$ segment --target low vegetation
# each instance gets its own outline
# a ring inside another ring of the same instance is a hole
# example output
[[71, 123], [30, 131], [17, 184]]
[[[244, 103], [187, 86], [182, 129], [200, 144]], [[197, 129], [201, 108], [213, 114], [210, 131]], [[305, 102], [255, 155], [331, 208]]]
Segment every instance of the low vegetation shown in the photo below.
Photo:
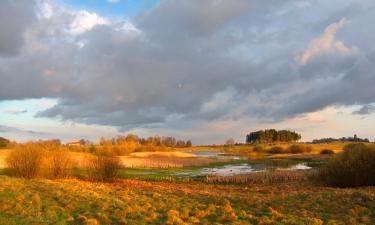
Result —
[[8, 139], [1, 137], [0, 138], [0, 149], [2, 149], [6, 148], [10, 145], [10, 141]]
[[226, 159], [205, 158], [191, 157], [143, 157], [125, 156], [121, 156], [120, 158], [123, 166], [127, 168], [178, 168], [196, 166], [205, 166], [212, 164], [212, 163], [227, 162], [230, 160]]
[[264, 184], [260, 185], [229, 185], [202, 183], [180, 183], [127, 180], [115, 183], [99, 185], [95, 183], [75, 180], [25, 180], [0, 176], [0, 224], [14, 225], [23, 224], [164, 224], [299, 224], [374, 224], [375, 196], [375, 187], [368, 188], [348, 189], [329, 188], [313, 185], [306, 181], [273, 185]]
[[115, 181], [118, 177], [119, 171], [121, 168], [121, 163], [118, 157], [112, 155], [104, 154], [99, 154], [95, 156], [89, 161], [87, 166], [88, 178], [95, 181], [110, 182], [111, 182]]
[[331, 155], [335, 153], [333, 150], [329, 149], [324, 149], [320, 151], [320, 154], [325, 155]]
[[375, 145], [370, 145], [372, 146], [361, 144], [350, 144], [345, 147], [343, 152], [335, 156], [321, 169], [320, 174], [320, 179], [326, 184], [331, 186], [342, 187], [351, 187], [366, 186], [375, 185]]
[[295, 144], [291, 145], [286, 148], [284, 148], [280, 146], [274, 146], [270, 148], [268, 152], [272, 154], [292, 154], [309, 153], [313, 151], [313, 150], [311, 146], [302, 145], [298, 145]]
[[[119, 156], [130, 142], [119, 144], [102, 143], [98, 145], [91, 145], [90, 153], [75, 152], [67, 151], [72, 147], [63, 145], [57, 141], [19, 143], [11, 150], [1, 150], [7, 154], [6, 160], [8, 168], [6, 173], [16, 177], [0, 176], [0, 224], [170, 224], [374, 224], [375, 200], [375, 187], [357, 187], [375, 185], [375, 146], [368, 144], [351, 144], [344, 147], [344, 143], [316, 144], [312, 145], [292, 142], [262, 143], [250, 145], [242, 145], [230, 143], [230, 149], [225, 146], [208, 147], [208, 150], [226, 150], [230, 163], [238, 165], [245, 163], [252, 165], [272, 165], [272, 171], [230, 176], [204, 176], [198, 173], [204, 165], [214, 168], [228, 165], [228, 161], [206, 157], [196, 157], [186, 151], [195, 149], [190, 147], [178, 152], [171, 150], [160, 152], [127, 152], [125, 156]], [[316, 164], [319, 169], [292, 171], [287, 168], [301, 162]], [[241, 159], [231, 160], [232, 155], [250, 157], [250, 153], [260, 157], [255, 160]], [[188, 170], [199, 175], [195, 177], [175, 177], [175, 173], [186, 174]], [[161, 145], [149, 145], [155, 148], [165, 148]], [[304, 157], [310, 157], [307, 162]]]
[[17, 177], [20, 177], [29, 179], [37, 177], [44, 177], [53, 179], [62, 178], [66, 178], [71, 176], [73, 168], [73, 161], [70, 153], [65, 150], [60, 149], [56, 146], [30, 142], [31, 143], [21, 144], [17, 145], [9, 154], [6, 159], [6, 163], [10, 174]]
[[263, 172], [259, 172], [245, 175], [227, 176], [208, 176], [205, 178], [205, 182], [212, 183], [229, 183], [250, 184], [275, 184], [293, 182], [298, 182], [307, 181], [310, 176], [315, 176], [315, 171], [291, 171], [283, 170], [279, 171]]

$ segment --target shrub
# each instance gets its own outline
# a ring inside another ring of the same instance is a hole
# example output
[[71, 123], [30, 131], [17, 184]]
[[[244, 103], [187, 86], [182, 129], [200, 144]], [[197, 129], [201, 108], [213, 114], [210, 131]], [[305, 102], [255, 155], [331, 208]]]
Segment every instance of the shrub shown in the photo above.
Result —
[[326, 184], [330, 186], [345, 187], [353, 187], [362, 186], [375, 185], [375, 146], [367, 146], [363, 144], [351, 144], [344, 147], [344, 151], [342, 153], [338, 154], [329, 161], [326, 166], [321, 169], [319, 174], [319, 178]]
[[0, 149], [3, 148], [7, 148], [10, 143], [10, 141], [2, 137], [0, 137]]
[[11, 152], [6, 161], [9, 169], [11, 173], [15, 176], [30, 179], [38, 176], [43, 161], [43, 157], [45, 153], [37, 144], [29, 143], [27, 144], [19, 145]]
[[264, 147], [260, 145], [257, 145], [253, 147], [253, 151], [256, 152], [264, 152], [265, 151]]
[[49, 151], [46, 158], [46, 162], [45, 162], [48, 169], [48, 171], [47, 169], [48, 174], [46, 174], [48, 178], [56, 179], [57, 178], [66, 178], [70, 176], [72, 171], [72, 164], [73, 166], [71, 154], [67, 151], [58, 149], [58, 150]]
[[279, 146], [274, 146], [276, 147], [272, 147], [269, 151], [270, 153], [275, 154], [286, 153], [284, 149], [283, 148]]
[[330, 149], [324, 149], [320, 151], [320, 154], [326, 155], [330, 155], [334, 154], [334, 151]]
[[296, 145], [293, 145], [289, 146], [287, 151], [293, 154], [304, 153], [308, 153], [312, 151], [312, 148], [309, 146]]
[[90, 160], [89, 159], [88, 170], [89, 179], [105, 182], [111, 182], [115, 180], [118, 176], [119, 171], [121, 167], [121, 162], [119, 158], [112, 153], [107, 151], [104, 151], [100, 152], [96, 155]]

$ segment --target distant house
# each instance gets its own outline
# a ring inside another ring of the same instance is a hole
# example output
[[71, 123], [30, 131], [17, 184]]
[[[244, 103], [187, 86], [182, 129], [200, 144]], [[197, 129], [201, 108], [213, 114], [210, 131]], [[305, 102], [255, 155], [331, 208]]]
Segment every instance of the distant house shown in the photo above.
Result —
[[65, 144], [69, 147], [80, 147], [81, 146], [81, 142], [77, 141], [71, 141], [73, 142], [68, 142]]

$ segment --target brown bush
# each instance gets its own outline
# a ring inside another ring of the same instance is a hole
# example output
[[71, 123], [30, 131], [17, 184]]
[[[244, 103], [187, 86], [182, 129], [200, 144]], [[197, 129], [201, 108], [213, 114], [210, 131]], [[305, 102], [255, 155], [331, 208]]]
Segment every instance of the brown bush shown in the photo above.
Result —
[[375, 185], [375, 145], [367, 146], [363, 144], [350, 144], [345, 146], [343, 152], [334, 156], [320, 171], [319, 177], [321, 181], [330, 186], [341, 187], [349, 187], [368, 186]]
[[257, 145], [253, 147], [253, 151], [256, 152], [264, 152], [265, 151], [264, 147], [260, 145]]
[[278, 146], [275, 146], [273, 147], [268, 151], [272, 154], [277, 154], [286, 153], [284, 149], [282, 147]]
[[58, 150], [53, 150], [48, 152], [46, 156], [45, 163], [46, 168], [47, 166], [47, 172], [46, 176], [53, 179], [60, 178], [66, 178], [71, 176], [73, 166], [71, 154], [67, 151], [63, 150], [56, 149]]
[[304, 153], [308, 153], [312, 151], [312, 147], [310, 146], [296, 145], [292, 145], [290, 146], [289, 146], [287, 150], [288, 152], [293, 154]]
[[89, 179], [94, 180], [105, 182], [110, 182], [114, 181], [118, 177], [119, 171], [121, 168], [121, 162], [119, 158], [113, 154], [107, 151], [103, 151], [101, 152], [100, 152], [91, 159], [90, 159], [88, 163], [88, 167], [87, 167]]
[[320, 151], [320, 154], [325, 155], [330, 155], [334, 154], [334, 151], [330, 149], [324, 149]]
[[27, 143], [29, 144], [17, 145], [15, 148], [10, 154], [6, 160], [10, 173], [15, 176], [29, 179], [34, 178], [39, 175], [39, 174], [45, 153], [45, 151], [40, 148], [37, 144], [31, 143]]

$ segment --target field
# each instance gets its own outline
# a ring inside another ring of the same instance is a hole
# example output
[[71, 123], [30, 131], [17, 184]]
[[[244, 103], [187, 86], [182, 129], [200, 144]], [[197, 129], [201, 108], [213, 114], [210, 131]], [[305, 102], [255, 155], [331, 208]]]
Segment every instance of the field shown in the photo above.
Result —
[[[4, 169], [0, 173], [0, 199], [0, 225], [25, 224], [84, 224], [88, 225], [105, 224], [256, 224], [310, 224], [314, 225], [327, 224], [375, 224], [375, 187], [348, 188], [344, 189], [328, 187], [315, 179], [316, 170], [289, 170], [290, 166], [297, 165], [302, 162], [314, 168], [323, 165], [331, 156], [319, 154], [320, 150], [328, 148], [338, 153], [344, 146], [340, 143], [313, 145], [313, 152], [297, 154], [279, 154], [259, 153], [255, 159], [246, 158], [252, 150], [243, 150], [253, 146], [215, 147], [188, 148], [180, 152], [173, 151], [161, 152], [138, 152], [120, 157], [123, 167], [119, 172], [117, 181], [110, 183], [100, 183], [87, 180], [84, 166], [87, 159], [94, 156], [88, 153], [72, 152], [70, 153], [75, 162], [75, 178], [50, 180], [41, 177], [29, 180], [9, 177]], [[218, 169], [229, 165], [233, 167], [246, 164], [252, 166], [269, 166], [278, 168], [278, 170], [228, 176], [174, 176], [174, 174], [198, 174], [203, 169]], [[218, 151], [225, 152], [224, 156], [232, 157], [232, 153], [243, 158], [234, 159], [211, 157], [197, 157], [192, 151]], [[4, 160], [11, 150], [0, 150], [0, 169], [5, 167]], [[246, 154], [238, 154], [242, 150]]]
[[139, 152], [133, 153], [128, 156], [120, 156], [122, 165], [128, 168], [176, 168], [196, 166], [203, 166], [218, 162], [225, 162], [229, 160], [209, 158], [197, 157], [192, 154], [186, 152], [170, 151], [167, 152]]
[[17, 224], [373, 224], [375, 216], [375, 188], [340, 189], [322, 187], [309, 182], [285, 183], [277, 185], [225, 185], [198, 183], [178, 183], [125, 180], [112, 184], [103, 184], [74, 180], [24, 180], [0, 176], [0, 224], [8, 225]]

